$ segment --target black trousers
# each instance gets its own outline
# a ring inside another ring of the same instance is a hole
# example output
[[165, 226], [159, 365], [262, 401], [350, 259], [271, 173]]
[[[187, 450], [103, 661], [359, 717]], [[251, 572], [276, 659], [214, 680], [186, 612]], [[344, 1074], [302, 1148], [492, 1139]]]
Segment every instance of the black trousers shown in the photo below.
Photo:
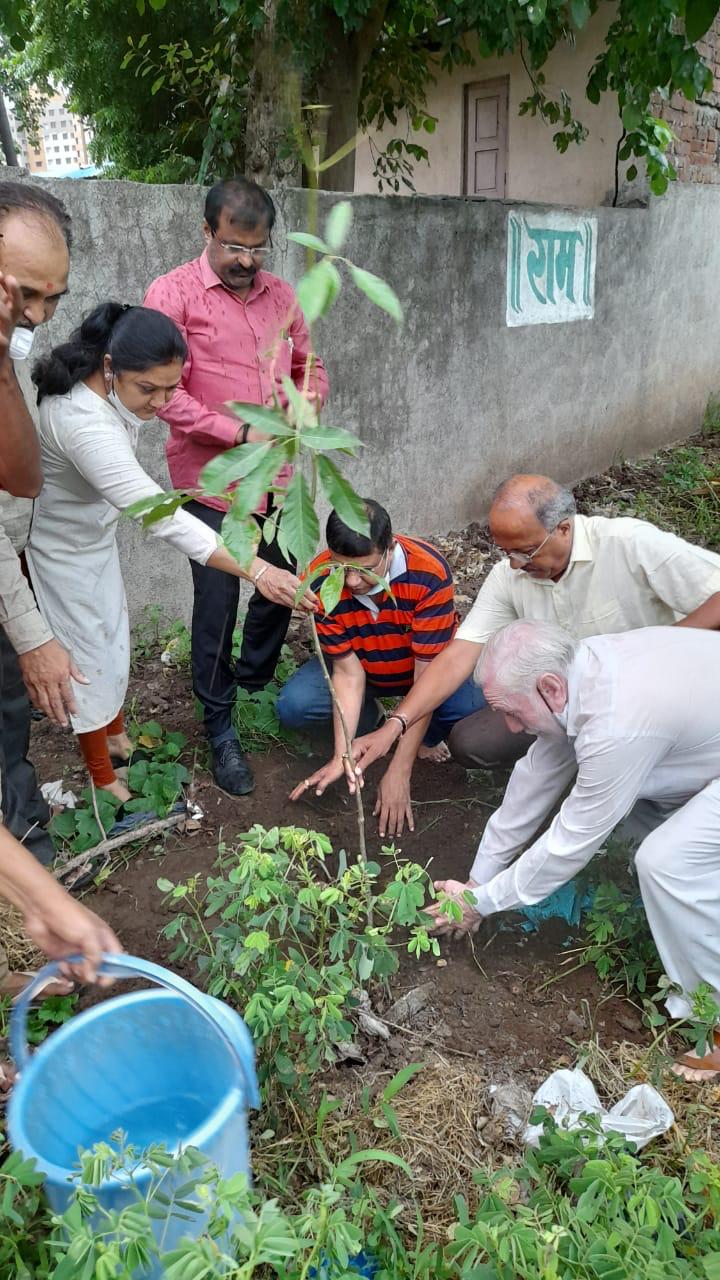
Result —
[[[191, 655], [193, 690], [203, 707], [206, 732], [211, 740], [226, 732], [231, 726], [232, 711], [238, 686], [255, 693], [272, 680], [291, 617], [291, 610], [268, 600], [256, 590], [250, 599], [244, 625], [240, 657], [235, 664], [232, 657], [232, 637], [236, 623], [239, 598], [239, 580], [233, 576], [191, 561], [194, 590]], [[219, 533], [224, 513], [192, 500], [184, 508]], [[262, 540], [257, 553], [273, 565], [292, 571], [296, 567], [283, 558], [275, 539], [269, 545]], [[264, 523], [263, 517], [256, 517], [261, 528]]]
[[50, 811], [39, 789], [34, 767], [28, 759], [31, 719], [31, 708], [15, 652], [1, 627], [0, 630], [0, 771], [2, 782], [2, 804], [3, 822], [13, 835], [45, 866], [55, 858], [55, 851], [51, 840], [44, 828], [50, 817]]

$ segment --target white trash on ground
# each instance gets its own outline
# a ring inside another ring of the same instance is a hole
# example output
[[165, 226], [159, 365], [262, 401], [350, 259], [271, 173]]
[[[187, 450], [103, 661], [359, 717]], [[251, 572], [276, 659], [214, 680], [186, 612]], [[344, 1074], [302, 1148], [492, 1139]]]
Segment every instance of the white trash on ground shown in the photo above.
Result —
[[[674, 1123], [674, 1114], [660, 1093], [650, 1084], [634, 1085], [622, 1099], [609, 1110], [603, 1106], [591, 1081], [579, 1068], [558, 1070], [552, 1073], [534, 1094], [533, 1105], [546, 1107], [560, 1128], [570, 1130], [580, 1127], [581, 1117], [588, 1114], [599, 1116], [603, 1131], [620, 1133], [640, 1149], [653, 1139], [665, 1133]], [[527, 1125], [524, 1134], [525, 1142], [536, 1147], [543, 1130], [542, 1125]]]
[[63, 791], [63, 780], [59, 779], [54, 781], [43, 783], [40, 788], [42, 794], [47, 803], [51, 806], [61, 806], [65, 808], [76, 808], [77, 796], [71, 790]]

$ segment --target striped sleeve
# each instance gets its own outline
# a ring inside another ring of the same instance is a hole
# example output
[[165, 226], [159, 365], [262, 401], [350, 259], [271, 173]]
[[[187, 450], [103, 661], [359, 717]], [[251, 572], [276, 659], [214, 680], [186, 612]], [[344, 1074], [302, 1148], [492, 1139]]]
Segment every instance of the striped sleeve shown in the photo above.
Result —
[[426, 550], [432, 553], [434, 561], [433, 585], [428, 587], [422, 599], [418, 601], [414, 611], [412, 631], [412, 651], [415, 658], [421, 660], [430, 660], [444, 649], [454, 636], [458, 620], [454, 602], [454, 584], [449, 566], [445, 560], [435, 549], [428, 546]]

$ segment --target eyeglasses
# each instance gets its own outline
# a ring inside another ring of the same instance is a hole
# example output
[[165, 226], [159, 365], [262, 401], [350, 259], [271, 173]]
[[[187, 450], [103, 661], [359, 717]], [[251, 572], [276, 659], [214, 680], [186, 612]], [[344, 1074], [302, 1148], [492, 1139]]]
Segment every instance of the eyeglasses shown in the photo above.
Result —
[[520, 551], [506, 551], [500, 547], [502, 554], [507, 558], [515, 561], [521, 566], [526, 566], [536, 557], [556, 531], [559, 526], [555, 526], [547, 535], [543, 541], [532, 552], [528, 553]]
[[382, 577], [387, 568], [387, 564], [382, 574], [378, 573], [379, 568], [388, 555], [386, 550], [373, 565], [361, 565], [346, 564], [342, 567], [346, 578], [351, 573], [356, 573], [361, 577], [368, 577], [372, 578], [372, 575]]
[[233, 256], [237, 256], [244, 255], [251, 258], [252, 262], [256, 265], [261, 266], [268, 258], [273, 250], [272, 241], [265, 245], [249, 247], [238, 243], [227, 242], [219, 238], [214, 231], [212, 233], [213, 237], [225, 252]]

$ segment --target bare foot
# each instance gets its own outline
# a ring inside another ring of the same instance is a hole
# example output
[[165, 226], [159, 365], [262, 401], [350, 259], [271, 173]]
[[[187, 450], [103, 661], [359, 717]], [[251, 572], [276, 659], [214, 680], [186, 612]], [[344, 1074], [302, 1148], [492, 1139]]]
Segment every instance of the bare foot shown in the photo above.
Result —
[[122, 802], [124, 803], [132, 798], [132, 793], [121, 779], [116, 777], [114, 781], [106, 785], [101, 789], [109, 792]]
[[673, 1074], [689, 1082], [698, 1083], [716, 1080], [720, 1073], [720, 1030], [716, 1028], [713, 1035], [714, 1045], [713, 1050], [700, 1057], [693, 1049], [673, 1064], [672, 1069]]
[[[16, 998], [29, 984], [36, 974], [29, 972], [16, 972], [9, 973], [0, 987], [0, 994]], [[44, 998], [71, 994], [75, 989], [75, 984], [69, 979], [51, 979], [38, 995]]]
[[125, 760], [129, 759], [134, 749], [134, 745], [126, 732], [118, 735], [108, 735], [107, 740], [108, 749], [111, 756]]
[[450, 759], [451, 754], [447, 745], [444, 741], [431, 748], [422, 744], [421, 745], [418, 752], [418, 758], [427, 760], [433, 763], [444, 763]]

